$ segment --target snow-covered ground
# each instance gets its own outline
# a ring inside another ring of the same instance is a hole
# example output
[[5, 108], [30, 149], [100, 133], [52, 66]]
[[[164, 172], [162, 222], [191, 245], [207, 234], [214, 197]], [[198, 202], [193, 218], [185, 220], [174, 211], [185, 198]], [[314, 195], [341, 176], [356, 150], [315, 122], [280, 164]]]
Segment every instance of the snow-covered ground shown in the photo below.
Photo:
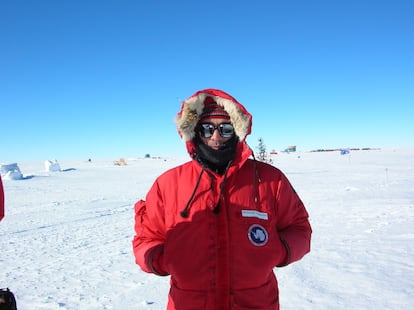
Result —
[[[136, 200], [143, 198], [154, 180], [160, 173], [187, 160], [166, 158], [162, 159], [127, 159], [127, 166], [115, 166], [112, 160], [91, 161], [59, 161], [62, 171], [46, 172], [43, 162], [18, 163], [24, 180], [4, 180], [6, 196], [6, 216], [0, 224], [0, 287], [9, 287], [17, 297], [19, 310], [66, 309], [80, 310], [111, 309], [165, 309], [170, 278], [146, 274], [135, 265], [131, 244], [134, 222], [133, 205]], [[302, 198], [310, 214], [313, 229], [312, 252], [301, 261], [287, 267], [274, 269], [279, 278], [281, 309], [303, 309], [414, 309], [414, 149], [354, 151], [347, 155], [341, 155], [337, 152], [280, 154], [273, 157], [274, 165], [284, 171]]]

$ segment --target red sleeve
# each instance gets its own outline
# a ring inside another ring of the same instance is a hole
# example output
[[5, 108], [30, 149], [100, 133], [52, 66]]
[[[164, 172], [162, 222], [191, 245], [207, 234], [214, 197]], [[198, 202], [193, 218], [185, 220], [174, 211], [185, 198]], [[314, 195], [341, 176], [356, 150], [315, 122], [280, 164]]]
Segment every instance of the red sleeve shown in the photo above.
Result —
[[4, 191], [2, 182], [1, 177], [0, 175], [0, 222], [3, 219], [4, 215]]
[[159, 193], [157, 183], [155, 183], [147, 194], [146, 201], [142, 200], [138, 201], [135, 205], [135, 235], [132, 242], [133, 244], [133, 250], [136, 263], [140, 266], [143, 271], [160, 275], [167, 275], [167, 273], [164, 269], [162, 260], [163, 256], [163, 246], [165, 239], [165, 234], [164, 215], [161, 196]]
[[287, 257], [284, 266], [300, 259], [310, 251], [311, 236], [312, 230], [308, 218], [308, 214], [301, 200], [286, 177], [283, 175], [279, 182], [279, 188], [277, 194], [278, 231], [281, 239], [287, 249]]

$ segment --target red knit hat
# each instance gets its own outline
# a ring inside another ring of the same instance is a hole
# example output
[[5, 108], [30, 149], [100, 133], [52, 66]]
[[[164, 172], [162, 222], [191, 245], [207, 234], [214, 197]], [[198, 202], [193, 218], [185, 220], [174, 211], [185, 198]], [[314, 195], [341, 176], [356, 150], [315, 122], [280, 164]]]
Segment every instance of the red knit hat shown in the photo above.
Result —
[[221, 118], [229, 120], [230, 118], [229, 114], [228, 114], [222, 106], [217, 104], [213, 99], [212, 97], [206, 97], [204, 101], [204, 106], [202, 114], [200, 116], [200, 121], [210, 118]]

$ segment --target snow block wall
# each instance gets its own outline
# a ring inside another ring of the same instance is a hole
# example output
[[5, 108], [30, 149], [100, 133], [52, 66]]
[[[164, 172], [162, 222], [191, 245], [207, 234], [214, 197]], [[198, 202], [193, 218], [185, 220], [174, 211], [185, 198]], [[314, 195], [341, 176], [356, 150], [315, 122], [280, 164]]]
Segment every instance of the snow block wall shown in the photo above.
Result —
[[52, 172], [61, 171], [61, 168], [57, 160], [51, 161], [52, 160], [47, 160], [44, 162], [45, 168], [45, 170], [48, 172]]
[[14, 180], [19, 180], [23, 178], [23, 176], [17, 163], [14, 163], [10, 164], [2, 164], [1, 167], [1, 175], [3, 179]]

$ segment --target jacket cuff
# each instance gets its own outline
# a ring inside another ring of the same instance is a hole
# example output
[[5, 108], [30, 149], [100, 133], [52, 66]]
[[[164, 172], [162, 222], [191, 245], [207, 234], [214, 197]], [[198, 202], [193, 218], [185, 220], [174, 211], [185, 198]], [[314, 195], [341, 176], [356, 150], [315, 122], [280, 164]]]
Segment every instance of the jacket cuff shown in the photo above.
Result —
[[286, 253], [284, 257], [283, 263], [282, 263], [276, 266], [278, 267], [282, 267], [286, 266], [290, 263], [291, 259], [291, 254], [290, 249], [288, 244], [285, 239], [280, 239], [286, 251]]
[[152, 248], [149, 252], [148, 258], [147, 260], [147, 264], [152, 273], [153, 273], [160, 276], [165, 276], [169, 275], [165, 270], [165, 268], [163, 262], [163, 249], [164, 249], [163, 245], [159, 245]]

